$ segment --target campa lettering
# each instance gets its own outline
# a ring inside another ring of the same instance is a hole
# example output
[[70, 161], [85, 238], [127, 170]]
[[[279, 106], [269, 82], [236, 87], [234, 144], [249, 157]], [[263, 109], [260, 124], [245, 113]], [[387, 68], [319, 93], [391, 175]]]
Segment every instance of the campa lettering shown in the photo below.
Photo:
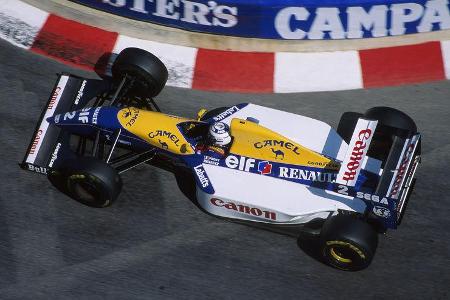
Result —
[[396, 3], [389, 5], [382, 4], [365, 7], [358, 6], [342, 7], [320, 7], [316, 8], [296, 7], [287, 7], [280, 10], [275, 17], [274, 24], [276, 30], [283, 39], [322, 39], [326, 38], [335, 39], [394, 36], [410, 33], [427, 32], [437, 30], [450, 29], [450, 16], [448, 4], [448, 0], [430, 0], [423, 4], [415, 3]]

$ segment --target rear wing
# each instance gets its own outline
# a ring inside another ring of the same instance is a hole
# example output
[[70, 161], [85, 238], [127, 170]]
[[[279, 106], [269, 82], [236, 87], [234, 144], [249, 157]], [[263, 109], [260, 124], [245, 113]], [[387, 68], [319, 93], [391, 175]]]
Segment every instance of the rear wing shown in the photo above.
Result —
[[406, 206], [413, 188], [414, 182], [414, 176], [420, 161], [420, 141], [421, 137], [420, 133], [412, 134], [409, 132], [400, 130], [399, 135], [395, 136], [382, 170], [376, 187], [373, 193], [369, 193], [360, 191], [358, 180], [359, 175], [373, 136], [377, 127], [377, 121], [360, 118], [356, 125], [346, 154], [336, 179], [336, 184], [333, 190], [339, 193], [359, 198], [365, 201], [367, 206], [367, 211], [370, 215], [379, 219], [386, 228], [396, 228], [400, 223], [405, 211]]
[[375, 193], [380, 194], [395, 200], [396, 204], [397, 224], [400, 224], [402, 218], [414, 184], [414, 176], [420, 161], [420, 143], [421, 135], [419, 133], [407, 138], [395, 137], [378, 184]]
[[58, 76], [57, 81], [47, 102], [43, 109], [23, 160], [20, 164], [21, 168], [41, 174], [47, 174], [48, 170], [54, 166], [56, 160], [65, 153], [69, 155], [70, 151], [65, 151], [69, 146], [69, 136], [56, 126], [50, 126], [46, 119], [55, 115], [83, 108], [93, 97], [102, 91], [106, 90], [108, 84], [101, 80], [86, 79], [67, 74], [62, 74]]

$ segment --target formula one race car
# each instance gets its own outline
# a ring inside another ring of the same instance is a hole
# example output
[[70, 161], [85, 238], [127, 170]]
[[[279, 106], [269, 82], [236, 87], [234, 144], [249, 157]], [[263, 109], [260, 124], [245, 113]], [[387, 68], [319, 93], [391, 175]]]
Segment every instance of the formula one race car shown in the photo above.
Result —
[[156, 56], [138, 48], [127, 48], [119, 54], [112, 66], [112, 76], [101, 80], [87, 79], [67, 74], [60, 75], [41, 117], [21, 166], [25, 169], [46, 175], [55, 187], [75, 200], [92, 207], [104, 207], [113, 203], [120, 193], [122, 184], [120, 174], [142, 163], [146, 163], [169, 170], [184, 170], [189, 174], [196, 192], [194, 201], [203, 210], [213, 215], [299, 237], [306, 232], [316, 234], [320, 243], [319, 256], [330, 265], [343, 270], [360, 270], [366, 268], [373, 258], [378, 241], [378, 234], [397, 227], [400, 223], [415, 182], [414, 175], [420, 159], [420, 135], [413, 120], [401, 111], [386, 107], [371, 108], [364, 114], [346, 112], [341, 118], [337, 131], [322, 121], [274, 109], [247, 103], [207, 110], [201, 109], [196, 118], [185, 118], [162, 113], [152, 98], [164, 88], [168, 75], [166, 67]]

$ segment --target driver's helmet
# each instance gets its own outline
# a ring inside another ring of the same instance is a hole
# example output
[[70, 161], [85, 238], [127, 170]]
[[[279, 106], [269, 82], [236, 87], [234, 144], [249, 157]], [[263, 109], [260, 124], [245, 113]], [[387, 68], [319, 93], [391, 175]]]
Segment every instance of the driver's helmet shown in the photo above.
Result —
[[214, 124], [210, 125], [208, 135], [209, 140], [213, 145], [220, 146], [224, 146], [228, 145], [231, 141], [231, 137], [229, 131], [229, 127], [226, 123], [220, 122], [215, 122]]

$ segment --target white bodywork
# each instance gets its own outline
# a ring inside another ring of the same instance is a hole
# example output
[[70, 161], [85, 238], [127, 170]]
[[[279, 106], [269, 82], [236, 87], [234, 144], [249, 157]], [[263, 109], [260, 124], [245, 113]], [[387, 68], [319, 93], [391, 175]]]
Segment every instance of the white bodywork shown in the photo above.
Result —
[[[293, 182], [266, 176], [208, 164], [202, 164], [215, 191], [214, 195], [208, 194], [197, 186], [197, 198], [201, 206], [207, 211], [213, 214], [229, 218], [241, 219], [269, 223], [299, 224], [307, 222], [315, 218], [326, 218], [330, 212], [334, 212], [340, 209], [351, 211], [364, 212], [366, 205], [363, 200]], [[286, 137], [312, 150], [340, 161], [344, 160], [348, 145], [331, 126], [321, 121], [306, 117], [261, 106], [250, 104], [231, 115], [215, 120], [229, 124], [233, 118], [245, 119], [249, 117], [259, 120], [259, 124], [281, 134]], [[380, 161], [365, 157], [362, 168], [378, 174], [380, 170]]]

